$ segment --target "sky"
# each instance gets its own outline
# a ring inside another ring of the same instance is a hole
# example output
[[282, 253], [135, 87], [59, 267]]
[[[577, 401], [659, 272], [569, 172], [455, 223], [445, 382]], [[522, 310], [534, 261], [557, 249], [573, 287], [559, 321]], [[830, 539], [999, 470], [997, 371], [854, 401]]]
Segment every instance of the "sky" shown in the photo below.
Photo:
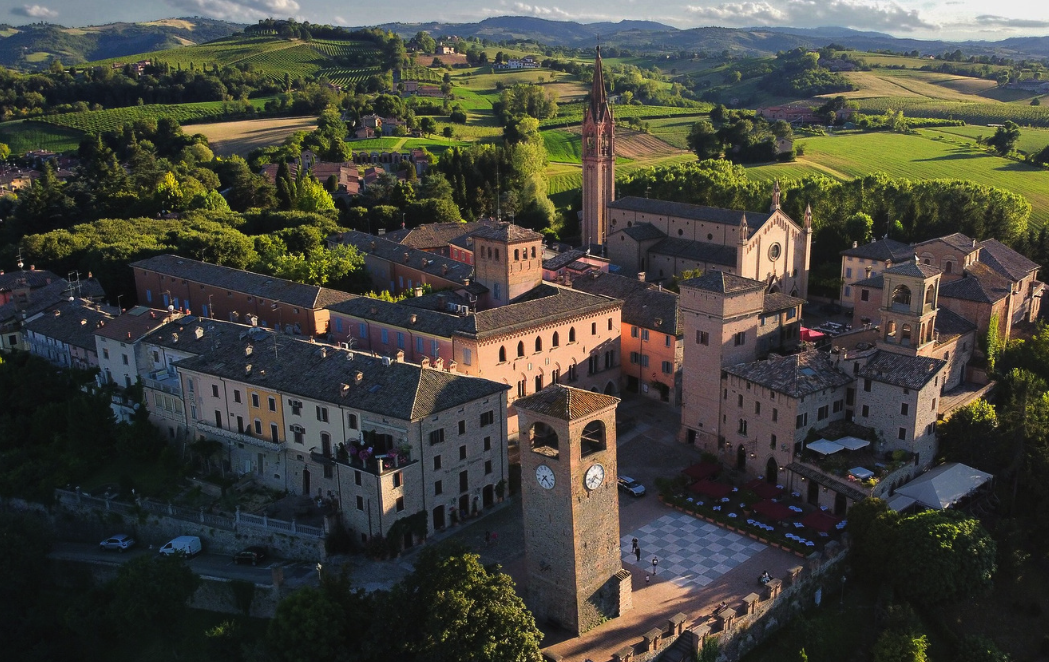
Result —
[[708, 26], [737, 27], [774, 26], [806, 27], [840, 26], [887, 33], [898, 37], [956, 40], [997, 40], [1014, 36], [1049, 36], [1049, 3], [1044, 0], [843, 0], [667, 0], [657, 3], [634, 0], [537, 0], [522, 2], [514, 0], [385, 0], [379, 3], [368, 3], [363, 0], [137, 0], [130, 4], [92, 0], [43, 0], [25, 5], [17, 0], [1, 0], [0, 21], [17, 25], [41, 20], [73, 27], [121, 21], [146, 21], [170, 17], [203, 16], [248, 23], [264, 17], [284, 18], [291, 17], [312, 22], [351, 26], [397, 21], [406, 22], [438, 21], [471, 22], [492, 16], [519, 15], [583, 22], [629, 19], [653, 20], [681, 28]]

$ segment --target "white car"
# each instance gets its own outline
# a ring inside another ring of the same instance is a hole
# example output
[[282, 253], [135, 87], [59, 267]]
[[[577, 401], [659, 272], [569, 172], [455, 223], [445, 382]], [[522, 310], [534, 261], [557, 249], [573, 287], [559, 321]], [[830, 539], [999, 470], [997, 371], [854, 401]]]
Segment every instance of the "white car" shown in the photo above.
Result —
[[135, 540], [126, 534], [117, 534], [100, 542], [100, 549], [105, 550], [116, 550], [122, 552], [135, 545]]
[[630, 477], [622, 475], [618, 477], [618, 485], [620, 489], [627, 492], [634, 497], [640, 497], [646, 494], [645, 487]]

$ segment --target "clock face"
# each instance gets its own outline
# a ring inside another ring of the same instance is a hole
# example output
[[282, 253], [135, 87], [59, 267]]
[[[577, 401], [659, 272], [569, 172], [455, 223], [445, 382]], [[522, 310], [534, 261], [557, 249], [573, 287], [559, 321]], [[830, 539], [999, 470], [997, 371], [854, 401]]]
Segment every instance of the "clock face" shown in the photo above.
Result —
[[605, 475], [604, 467], [600, 464], [593, 464], [587, 471], [584, 478], [585, 487], [590, 490], [597, 489], [603, 482]]
[[552, 489], [555, 484], [555, 474], [549, 466], [545, 465], [541, 465], [536, 468], [536, 478], [539, 485], [545, 489]]

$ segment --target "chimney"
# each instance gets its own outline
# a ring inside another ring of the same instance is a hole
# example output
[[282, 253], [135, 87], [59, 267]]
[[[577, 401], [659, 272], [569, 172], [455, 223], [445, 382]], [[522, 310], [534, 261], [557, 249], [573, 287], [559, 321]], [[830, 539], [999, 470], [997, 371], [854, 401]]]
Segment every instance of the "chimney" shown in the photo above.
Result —
[[35, 265], [30, 265], [30, 271], [35, 271]]
[[253, 349], [253, 345], [249, 344], [245, 346], [244, 351], [245, 356], [249, 356], [252, 355]]
[[132, 335], [130, 331], [127, 334], [127, 339], [130, 340], [132, 339]]
[[327, 357], [327, 348], [325, 347], [321, 347], [320, 350], [320, 355], [323, 360]]
[[437, 357], [433, 363], [434, 368], [438, 370], [444, 370], [444, 361], [442, 357]]
[[204, 333], [204, 329], [201, 327], [196, 327], [194, 330], [194, 334], [195, 338], [199, 340], [203, 337]]
[[252, 364], [246, 364], [245, 367], [245, 373], [246, 375], [250, 375], [252, 370]]
[[405, 357], [404, 350], [398, 349], [395, 355], [395, 359], [397, 363], [404, 363]]
[[448, 272], [448, 267], [447, 263], [443, 263], [445, 264], [442, 264], [442, 275], [446, 275]]
[[81, 324], [82, 326], [86, 326], [87, 322], [87, 320], [85, 319], [81, 319]]
[[872, 270], [872, 266], [868, 264], [865, 268], [865, 272], [866, 278], [870, 278], [871, 276]]
[[[414, 296], [418, 298], [423, 296], [423, 287], [417, 285], [414, 289]], [[447, 271], [447, 265], [445, 265], [444, 268], [445, 274]]]
[[417, 321], [417, 315], [413, 313], [413, 314], [410, 315], [410, 324], [414, 325]]
[[642, 272], [638, 272], [637, 277], [640, 282], [645, 282], [646, 280], [646, 274], [643, 270]]
[[855, 241], [855, 239], [852, 243], [852, 248], [854, 249], [858, 247], [858, 241]]
[[437, 304], [439, 310], [444, 310], [446, 306], [446, 294], [440, 293], [437, 297]]
[[406, 264], [408, 263], [410, 259], [410, 255], [408, 252], [404, 252], [403, 255], [403, 259]]
[[354, 375], [354, 382], [355, 384], [359, 384], [362, 382], [363, 378], [363, 372], [359, 371], [356, 371]]
[[425, 368], [429, 368], [431, 364], [429, 358], [427, 357], [423, 357], [420, 363], [421, 367]]
[[350, 387], [347, 383], [341, 383], [340, 388], [341, 396], [344, 397], [349, 393]]

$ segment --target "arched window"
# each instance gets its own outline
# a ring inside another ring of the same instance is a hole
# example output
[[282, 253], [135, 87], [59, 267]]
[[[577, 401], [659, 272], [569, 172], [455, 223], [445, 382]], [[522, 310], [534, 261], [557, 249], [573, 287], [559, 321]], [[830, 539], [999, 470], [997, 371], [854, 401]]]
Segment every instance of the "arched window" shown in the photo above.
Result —
[[558, 332], [555, 331], [553, 334], [551, 343], [552, 347], [558, 347], [559, 345], [559, 336]]
[[944, 272], [950, 275], [953, 271], [953, 261], [949, 260], [945, 262], [944, 267]]
[[542, 350], [542, 341], [541, 337], [537, 337], [535, 341], [535, 351], [537, 352], [541, 352]]
[[909, 345], [911, 340], [912, 330], [911, 326], [908, 324], [904, 324], [901, 328], [900, 339], [900, 343], [904, 345]]
[[524, 344], [521, 340], [518, 345], [517, 352], [517, 356], [522, 358], [525, 354]]
[[549, 426], [541, 422], [534, 424], [529, 432], [529, 439], [531, 450], [551, 458], [557, 459], [559, 454], [559, 441], [557, 433]]
[[569, 338], [568, 343], [572, 343], [576, 341], [576, 336], [574, 327], [571, 327], [569, 331]]
[[596, 420], [587, 424], [582, 431], [580, 452], [581, 458], [599, 451], [605, 450], [606, 444], [605, 426], [602, 421]]
[[533, 247], [531, 247], [531, 258], [536, 258], [536, 249], [533, 245]]
[[507, 358], [505, 346], [501, 346], [499, 349], [498, 360], [501, 364], [507, 361]]
[[517, 248], [514, 251], [514, 260], [519, 262], [520, 258], [520, 252]]
[[934, 287], [930, 284], [926, 290], [925, 301], [926, 304], [931, 305], [934, 303], [934, 295], [935, 297]]
[[899, 304], [909, 306], [911, 302], [911, 290], [905, 285], [898, 285], [893, 292], [893, 304]]

